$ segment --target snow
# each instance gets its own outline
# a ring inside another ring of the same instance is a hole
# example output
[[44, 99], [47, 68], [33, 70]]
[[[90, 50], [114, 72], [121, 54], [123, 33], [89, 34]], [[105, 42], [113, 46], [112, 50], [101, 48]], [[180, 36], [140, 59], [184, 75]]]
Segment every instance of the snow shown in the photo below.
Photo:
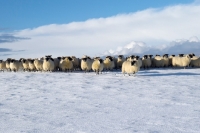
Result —
[[200, 91], [199, 87], [200, 69], [172, 69], [161, 69], [141, 70], [134, 76], [123, 76], [120, 71], [106, 72], [100, 75], [95, 75], [93, 72], [89, 73], [76, 72], [70, 73], [63, 73], [57, 72], [53, 73], [27, 72], [5, 72], [0, 73], [0, 115], [0, 132], [12, 133], [25, 132], [31, 133], [40, 132], [46, 132], [50, 133], [61, 132], [86, 133], [100, 133], [104, 132], [129, 133], [135, 132], [164, 133], [174, 132], [189, 133], [198, 133], [200, 130]]

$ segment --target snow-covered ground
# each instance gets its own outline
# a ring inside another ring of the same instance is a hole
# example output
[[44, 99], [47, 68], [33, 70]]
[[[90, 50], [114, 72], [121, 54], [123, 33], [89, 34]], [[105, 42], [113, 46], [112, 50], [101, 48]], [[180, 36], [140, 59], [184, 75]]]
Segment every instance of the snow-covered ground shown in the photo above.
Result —
[[124, 76], [119, 72], [105, 72], [99, 76], [93, 73], [72, 72], [74, 73], [48, 73], [8, 72], [0, 73], [0, 133], [16, 133], [21, 132], [36, 133], [40, 133], [44, 132], [49, 133], [109, 133], [129, 133], [136, 132], [159, 133], [179, 132], [184, 133], [199, 133], [200, 129], [200, 69], [153, 69], [139, 71], [136, 76]]

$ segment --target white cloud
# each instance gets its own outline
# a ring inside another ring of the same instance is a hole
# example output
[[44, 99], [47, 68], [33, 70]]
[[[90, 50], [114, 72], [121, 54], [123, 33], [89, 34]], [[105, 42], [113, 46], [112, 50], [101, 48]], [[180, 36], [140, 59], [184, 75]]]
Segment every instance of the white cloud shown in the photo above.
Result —
[[45, 54], [52, 54], [53, 56], [66, 55], [75, 55], [80, 57], [85, 54], [93, 56], [98, 55], [104, 51], [118, 47], [122, 46], [125, 44], [127, 44], [133, 40], [136, 42], [145, 42], [145, 45], [147, 48], [152, 47], [160, 47], [162, 50], [164, 45], [168, 44], [171, 40], [175, 40], [179, 38], [188, 38], [192, 36], [200, 37], [200, 17], [198, 17], [200, 14], [200, 6], [196, 0], [194, 3], [186, 5], [181, 5], [171, 6], [160, 9], [147, 9], [145, 10], [127, 14], [121, 14], [114, 16], [106, 18], [89, 19], [89, 20], [82, 22], [74, 22], [67, 24], [55, 24], [47, 25], [31, 29], [26, 29], [19, 31], [15, 31], [14, 35], [21, 37], [26, 37], [32, 39], [23, 41], [11, 43], [5, 43], [1, 44], [1, 48], [10, 48], [16, 50], [27, 50], [24, 52], [17, 55], [19, 56], [42, 56]]

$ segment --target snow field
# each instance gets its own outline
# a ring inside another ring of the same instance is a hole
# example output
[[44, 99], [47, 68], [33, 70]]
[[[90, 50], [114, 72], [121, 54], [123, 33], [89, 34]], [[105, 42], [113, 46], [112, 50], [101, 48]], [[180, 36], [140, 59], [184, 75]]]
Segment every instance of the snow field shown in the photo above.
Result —
[[198, 133], [200, 130], [200, 84], [199, 80], [200, 76], [200, 69], [154, 69], [140, 71], [134, 76], [123, 76], [119, 71], [111, 72], [105, 72], [99, 76], [94, 73], [84, 73], [80, 72], [66, 73], [46, 73], [8, 72], [0, 73], [0, 132], [4, 132], [8, 133], [15, 132], [26, 132], [30, 133], [41, 132], [55, 133], [56, 132], [95, 133], [109, 132], [124, 133], [140, 132], [155, 133], [167, 133], [171, 132], [192, 133]]

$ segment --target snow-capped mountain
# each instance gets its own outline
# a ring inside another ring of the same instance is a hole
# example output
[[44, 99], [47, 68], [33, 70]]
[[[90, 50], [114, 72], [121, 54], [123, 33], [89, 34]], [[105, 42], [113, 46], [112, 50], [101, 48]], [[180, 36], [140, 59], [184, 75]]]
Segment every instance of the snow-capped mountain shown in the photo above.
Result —
[[150, 46], [146, 44], [143, 42], [139, 42], [133, 41], [126, 45], [121, 47], [119, 47], [115, 50], [109, 50], [103, 53], [103, 55], [121, 55], [119, 54], [126, 55], [130, 55], [135, 54], [139, 55], [148, 54], [166, 54], [164, 53], [173, 54], [177, 54], [181, 53], [185, 54], [190, 53], [194, 53], [198, 55], [200, 55], [200, 42], [198, 38], [199, 37], [194, 36], [187, 40], [183, 39], [176, 40], [166, 45], [167, 44], [163, 44], [159, 46]]

